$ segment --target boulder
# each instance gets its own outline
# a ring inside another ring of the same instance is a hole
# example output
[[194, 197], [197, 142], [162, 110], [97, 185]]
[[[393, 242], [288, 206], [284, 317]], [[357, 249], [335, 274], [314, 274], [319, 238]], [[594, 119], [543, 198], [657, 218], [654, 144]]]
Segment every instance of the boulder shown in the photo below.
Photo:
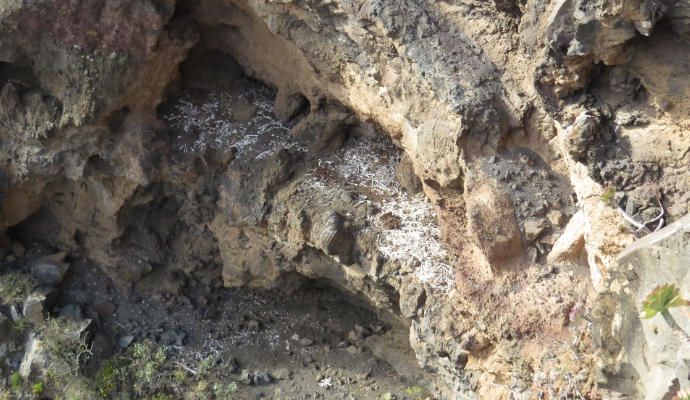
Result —
[[586, 222], [584, 214], [581, 210], [573, 215], [562, 233], [556, 241], [547, 257], [547, 261], [550, 263], [577, 262], [584, 248], [585, 242], [584, 237], [586, 226]]
[[349, 226], [349, 222], [345, 218], [335, 211], [327, 211], [320, 216], [316, 221], [312, 230], [311, 237], [318, 247], [323, 250], [326, 254], [338, 257], [339, 261], [345, 264], [351, 264], [353, 260], [352, 254], [354, 243], [354, 238]]
[[42, 342], [39, 338], [32, 333], [29, 336], [25, 345], [25, 353], [20, 365], [19, 372], [22, 377], [26, 380], [30, 375], [33, 370], [39, 372], [45, 368], [49, 360], [49, 356], [43, 347]]
[[62, 282], [66, 273], [69, 268], [69, 264], [64, 262], [63, 261], [66, 255], [63, 251], [55, 254], [42, 257], [35, 261], [34, 262], [31, 267], [32, 273], [38, 284], [42, 285], [59, 286]]
[[465, 196], [467, 212], [468, 230], [477, 245], [489, 262], [494, 263], [508, 259], [520, 254], [522, 250], [521, 235], [511, 202], [507, 195], [498, 188], [496, 181], [491, 178], [479, 176], [475, 177], [468, 177], [468, 183]]
[[58, 293], [56, 289], [51, 287], [41, 287], [33, 292], [25, 299], [22, 310], [22, 314], [27, 321], [36, 325], [40, 324], [44, 321], [47, 314], [50, 309], [55, 303], [57, 299]]
[[[680, 288], [680, 296], [686, 299], [690, 298], [690, 271], [687, 266], [690, 255], [690, 214], [661, 230], [641, 238], [620, 253], [603, 283], [605, 289], [599, 293], [592, 314], [592, 337], [601, 357], [600, 380], [607, 382], [607, 387], [632, 399], [660, 400], [674, 398], [678, 390], [690, 390], [690, 382], [687, 378], [690, 371], [690, 348], [684, 340], [674, 333], [673, 329], [660, 314], [648, 319], [641, 318], [640, 311], [642, 302], [655, 287], [666, 284], [673, 284]], [[669, 310], [671, 317], [683, 332], [690, 333], [690, 324], [687, 307], [676, 307]]]
[[531, 242], [537, 239], [545, 232], [549, 225], [543, 219], [539, 218], [529, 218], [524, 222], [524, 226], [525, 236], [527, 240]]
[[275, 117], [284, 122], [288, 121], [309, 107], [309, 102], [305, 97], [299, 94], [292, 94], [284, 90], [279, 90], [275, 100]]

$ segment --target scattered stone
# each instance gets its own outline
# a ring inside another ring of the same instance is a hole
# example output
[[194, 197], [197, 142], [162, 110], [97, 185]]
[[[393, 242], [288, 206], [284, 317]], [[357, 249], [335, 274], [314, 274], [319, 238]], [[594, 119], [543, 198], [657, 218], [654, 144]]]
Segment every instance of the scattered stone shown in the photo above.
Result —
[[381, 396], [381, 400], [395, 400], [398, 398], [390, 392], [386, 392]]
[[547, 217], [551, 224], [555, 226], [562, 226], [565, 220], [565, 217], [562, 211], [558, 210], [552, 210], [547, 213]]
[[365, 339], [361, 332], [358, 332], [354, 330], [352, 330], [348, 332], [348, 340], [355, 343], [360, 342]]
[[252, 381], [254, 385], [258, 385], [257, 386], [270, 384], [273, 380], [271, 376], [266, 372], [261, 371], [263, 372], [254, 372]]
[[539, 218], [531, 218], [526, 220], [524, 224], [525, 236], [530, 241], [534, 241], [546, 230], [547, 226], [544, 220]]
[[311, 339], [307, 338], [302, 338], [299, 340], [299, 344], [303, 346], [310, 346], [315, 342]]
[[134, 336], [130, 335], [125, 335], [127, 336], [121, 336], [118, 340], [118, 346], [122, 348], [127, 348], [131, 344], [134, 339]]
[[346, 351], [351, 354], [357, 354], [361, 352], [359, 348], [358, 349], [355, 345], [351, 345], [346, 348]]
[[33, 292], [25, 299], [22, 311], [24, 318], [29, 322], [35, 324], [40, 324], [44, 321], [49, 308], [54, 304], [57, 299], [57, 292], [54, 288], [46, 287], [42, 287]]
[[577, 211], [569, 221], [560, 237], [556, 241], [547, 257], [548, 263], [569, 262], [576, 262], [585, 245], [584, 237], [586, 226], [586, 220], [582, 211]]
[[240, 375], [239, 381], [245, 384], [249, 385], [253, 384], [253, 374], [251, 371], [247, 370], [242, 370], [241, 374]]
[[59, 286], [63, 279], [70, 265], [66, 263], [56, 263], [44, 261], [42, 262], [37, 262], [32, 265], [32, 273], [38, 284], [43, 285]]

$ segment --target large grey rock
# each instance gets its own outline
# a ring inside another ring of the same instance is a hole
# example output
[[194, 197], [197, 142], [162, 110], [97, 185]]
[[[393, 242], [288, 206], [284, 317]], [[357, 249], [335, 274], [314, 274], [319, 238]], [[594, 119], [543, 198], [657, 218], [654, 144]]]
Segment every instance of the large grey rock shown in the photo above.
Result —
[[37, 325], [42, 323], [50, 310], [57, 300], [58, 293], [56, 289], [51, 287], [44, 287], [40, 287], [40, 288], [28, 295], [23, 304], [22, 313], [25, 319], [29, 322]]
[[[670, 388], [679, 384], [681, 389], [690, 389], [690, 383], [687, 378], [690, 371], [690, 347], [680, 341], [660, 315], [647, 319], [640, 319], [641, 304], [646, 295], [658, 285], [670, 283], [681, 287], [681, 295], [685, 298], [690, 298], [690, 214], [668, 226], [637, 241], [618, 256], [616, 266], [612, 269], [606, 283], [608, 290], [599, 294], [594, 311], [593, 337], [595, 344], [599, 347], [603, 365], [608, 365], [602, 371], [608, 378], [604, 386], [628, 395], [635, 399], [659, 400], [673, 397], [675, 391]], [[690, 332], [690, 324], [687, 309], [673, 308], [671, 313], [675, 321], [686, 332]]]
[[62, 282], [63, 279], [69, 268], [69, 264], [60, 262], [42, 261], [32, 264], [32, 273], [38, 284], [43, 285], [59, 286]]
[[27, 380], [33, 371], [39, 372], [47, 366], [49, 360], [49, 356], [43, 347], [42, 342], [39, 338], [32, 333], [28, 338], [25, 347], [25, 353], [20, 365], [19, 372], [24, 379]]

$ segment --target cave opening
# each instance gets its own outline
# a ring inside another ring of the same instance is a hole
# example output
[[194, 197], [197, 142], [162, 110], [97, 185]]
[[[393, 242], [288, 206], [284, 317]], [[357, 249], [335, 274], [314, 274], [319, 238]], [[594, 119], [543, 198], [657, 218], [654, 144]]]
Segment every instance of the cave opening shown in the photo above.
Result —
[[[371, 260], [352, 232], [369, 226], [370, 210], [361, 208], [368, 198], [382, 200], [401, 189], [396, 176], [401, 157], [399, 149], [339, 104], [320, 104], [315, 108], [303, 94], [282, 95], [272, 87], [250, 77], [231, 55], [199, 45], [191, 49], [157, 110], [156, 129], [132, 127], [133, 110], [124, 105], [111, 113], [105, 121], [108, 132], [97, 139], [108, 144], [77, 162], [81, 175], [33, 178], [22, 184], [33, 190], [14, 189], [15, 202], [27, 205], [22, 217], [2, 234], [0, 277], [26, 276], [28, 296], [46, 296], [35, 306], [24, 300], [0, 306], [1, 313], [25, 320], [33, 306], [31, 326], [67, 319], [83, 322], [91, 356], [84, 364], [86, 382], [98, 382], [100, 371], [144, 345], [166, 348], [166, 374], [185, 373], [193, 381], [207, 362], [217, 369], [209, 379], [241, 382], [240, 393], [259, 397], [271, 392], [298, 393], [336, 391], [369, 393], [400, 392], [423, 381], [407, 337], [409, 327], [396, 316], [399, 293], [392, 287], [364, 278], [354, 286], [351, 280], [371, 269], [380, 273], [382, 260]], [[293, 214], [298, 214], [297, 229], [305, 235], [304, 249], [288, 250], [275, 228], [290, 225]], [[162, 382], [146, 390], [180, 395], [182, 387]], [[47, 383], [46, 396], [51, 399], [64, 394], [65, 387]], [[11, 367], [19, 369], [26, 362], [17, 350], [8, 357]], [[307, 211], [291, 209], [290, 197], [298, 197]], [[52, 281], [38, 272], [45, 265], [54, 267]], [[409, 177], [415, 193], [419, 194], [418, 182]], [[342, 269], [341, 264], [350, 265], [357, 275]], [[2, 64], [3, 76], [14, 70]], [[339, 166], [350, 154], [352, 163]], [[310, 198], [316, 189], [325, 193]]]

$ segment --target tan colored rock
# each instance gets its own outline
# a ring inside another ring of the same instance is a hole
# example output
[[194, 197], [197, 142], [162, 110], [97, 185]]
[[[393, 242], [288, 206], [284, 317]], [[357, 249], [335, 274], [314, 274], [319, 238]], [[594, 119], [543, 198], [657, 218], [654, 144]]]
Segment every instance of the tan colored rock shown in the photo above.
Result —
[[586, 223], [583, 211], [578, 211], [573, 215], [562, 233], [556, 241], [547, 257], [548, 263], [573, 262], [577, 262], [584, 247], [585, 242], [584, 237], [586, 229]]
[[565, 221], [565, 217], [562, 211], [558, 210], [552, 210], [547, 213], [547, 217], [550, 222], [553, 226], [558, 227], [562, 226]]
[[468, 227], [468, 232], [489, 262], [496, 263], [513, 257], [521, 253], [522, 249], [520, 232], [511, 203], [507, 196], [498, 189], [495, 182], [488, 179], [471, 178], [466, 190], [466, 200]]
[[524, 223], [525, 236], [530, 242], [536, 240], [541, 234], [545, 232], [548, 226], [546, 222], [541, 218], [528, 218]]

